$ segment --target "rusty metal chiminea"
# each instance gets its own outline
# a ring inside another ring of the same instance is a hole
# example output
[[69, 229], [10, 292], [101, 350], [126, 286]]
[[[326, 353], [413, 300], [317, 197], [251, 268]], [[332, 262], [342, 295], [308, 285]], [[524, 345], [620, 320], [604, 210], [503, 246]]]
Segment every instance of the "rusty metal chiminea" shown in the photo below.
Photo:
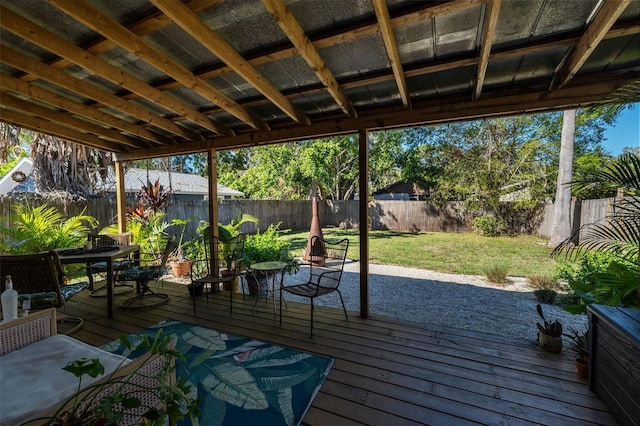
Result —
[[323, 266], [325, 262], [326, 249], [322, 243], [317, 243], [312, 246], [311, 239], [315, 236], [323, 238], [323, 234], [320, 225], [318, 214], [318, 202], [316, 197], [313, 197], [312, 202], [312, 216], [310, 228], [310, 232], [307, 245], [304, 252], [304, 259], [317, 265]]

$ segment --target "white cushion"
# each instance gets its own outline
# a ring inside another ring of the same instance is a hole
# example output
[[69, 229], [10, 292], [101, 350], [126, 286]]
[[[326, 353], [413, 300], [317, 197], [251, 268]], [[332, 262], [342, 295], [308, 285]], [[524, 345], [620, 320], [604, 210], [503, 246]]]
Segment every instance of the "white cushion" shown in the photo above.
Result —
[[[19, 424], [31, 419], [65, 401], [77, 391], [79, 379], [73, 374], [61, 369], [70, 362], [83, 358], [98, 358], [105, 368], [105, 375], [131, 361], [121, 356], [110, 353], [65, 335], [55, 335], [0, 357], [0, 424], [5, 425]], [[94, 378], [84, 375], [82, 379], [83, 388], [101, 378], [102, 376]]]

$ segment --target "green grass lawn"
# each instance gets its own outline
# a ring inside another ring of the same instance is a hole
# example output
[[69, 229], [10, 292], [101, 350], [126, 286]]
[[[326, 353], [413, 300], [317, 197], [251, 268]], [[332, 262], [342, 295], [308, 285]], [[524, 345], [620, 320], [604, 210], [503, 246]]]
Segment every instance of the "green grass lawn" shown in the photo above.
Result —
[[[480, 275], [485, 275], [487, 270], [495, 266], [504, 267], [509, 275], [525, 277], [533, 274], [552, 275], [560, 262], [550, 257], [551, 250], [546, 244], [546, 240], [533, 236], [524, 235], [516, 236], [487, 237], [470, 233], [465, 234], [436, 232], [418, 233], [390, 231], [370, 231], [370, 263], [391, 264], [449, 273]], [[324, 237], [331, 240], [347, 237], [350, 241], [348, 258], [359, 261], [359, 236], [357, 230], [323, 229]], [[307, 242], [308, 231], [286, 231], [282, 235], [292, 243], [292, 251], [297, 256], [302, 255]]]

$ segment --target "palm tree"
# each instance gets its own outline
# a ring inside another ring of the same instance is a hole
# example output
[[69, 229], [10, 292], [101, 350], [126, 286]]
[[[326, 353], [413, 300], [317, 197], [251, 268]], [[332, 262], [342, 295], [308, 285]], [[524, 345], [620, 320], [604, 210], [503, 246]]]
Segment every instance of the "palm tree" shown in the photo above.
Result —
[[[636, 292], [638, 306], [640, 306], [640, 283], [638, 258], [640, 237], [640, 156], [635, 153], [625, 153], [598, 172], [570, 183], [574, 189], [587, 189], [591, 186], [603, 185], [624, 190], [625, 197], [616, 198], [612, 203], [610, 212], [603, 219], [584, 225], [572, 235], [555, 248], [551, 255], [557, 256], [563, 253], [574, 258], [586, 252], [607, 253], [613, 256], [615, 260], [610, 264], [606, 272], [594, 274], [599, 288], [593, 289], [593, 294], [600, 297], [599, 302], [611, 304], [620, 304], [633, 299], [632, 295]], [[578, 236], [580, 236], [579, 242], [575, 244]]]

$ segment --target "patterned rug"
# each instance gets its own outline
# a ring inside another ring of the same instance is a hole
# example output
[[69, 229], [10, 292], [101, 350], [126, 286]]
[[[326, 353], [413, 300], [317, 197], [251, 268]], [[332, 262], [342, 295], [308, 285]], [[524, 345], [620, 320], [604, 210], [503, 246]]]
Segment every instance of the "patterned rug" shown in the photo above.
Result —
[[[202, 412], [198, 422], [203, 426], [256, 424], [265, 425], [296, 425], [300, 423], [333, 364], [335, 360], [263, 342], [220, 332], [196, 325], [175, 321], [166, 321], [137, 333], [155, 335], [159, 327], [172, 336], [173, 344], [186, 358], [186, 362], [176, 360], [176, 375], [190, 381], [198, 397], [203, 395]], [[132, 354], [117, 341], [103, 345], [102, 349], [134, 358], [142, 354]], [[134, 345], [140, 340], [131, 334], [131, 341]], [[189, 420], [180, 425], [191, 425]]]

